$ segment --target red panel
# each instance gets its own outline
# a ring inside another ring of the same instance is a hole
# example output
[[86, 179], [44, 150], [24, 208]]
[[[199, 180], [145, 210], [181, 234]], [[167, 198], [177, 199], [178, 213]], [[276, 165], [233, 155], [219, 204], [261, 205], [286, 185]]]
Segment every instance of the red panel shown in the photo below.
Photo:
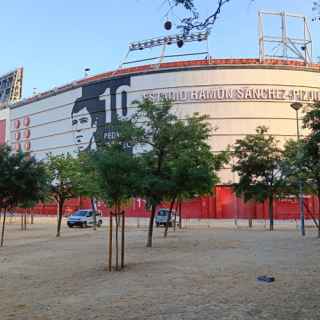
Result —
[[236, 198], [231, 187], [225, 186], [219, 186], [217, 187], [216, 188], [216, 198], [217, 213], [216, 218], [227, 219], [232, 219], [236, 217], [236, 205], [237, 203]]
[[283, 199], [275, 201], [274, 205], [275, 219], [294, 219], [299, 216], [299, 206], [296, 198], [289, 198], [287, 199]]
[[202, 203], [200, 198], [195, 199], [189, 200], [183, 202], [182, 205], [182, 217], [185, 218], [201, 218], [202, 210]]
[[[242, 199], [236, 197], [231, 186], [217, 186], [215, 190], [214, 195], [187, 200], [182, 203], [182, 218], [193, 219], [247, 219], [251, 217], [253, 219], [268, 219], [268, 202], [261, 203], [249, 202], [245, 203]], [[299, 219], [299, 208], [297, 198], [290, 198], [274, 201], [274, 215], [275, 219]], [[137, 197], [128, 203], [125, 209], [127, 217], [149, 217], [150, 213], [146, 208], [146, 201]], [[80, 208], [91, 208], [91, 201], [87, 198], [82, 197], [71, 199], [65, 202], [64, 209], [64, 215], [68, 215], [76, 210]], [[304, 198], [305, 204], [305, 215], [307, 220], [313, 217], [318, 218], [319, 214], [319, 208], [318, 201], [315, 197], [307, 196]], [[38, 204], [34, 209], [35, 213], [47, 215], [56, 215], [57, 209], [55, 202], [50, 203]], [[103, 202], [98, 201], [97, 205], [98, 209], [104, 216], [108, 216], [111, 209], [106, 206]], [[170, 208], [170, 203], [162, 203], [159, 207]]]
[[237, 198], [233, 200], [236, 202], [236, 211], [237, 209], [236, 217], [240, 219], [250, 219], [248, 218], [255, 219], [256, 217], [256, 203], [253, 201], [245, 202], [241, 199]]
[[6, 120], [0, 120], [0, 144], [5, 144], [6, 140]]

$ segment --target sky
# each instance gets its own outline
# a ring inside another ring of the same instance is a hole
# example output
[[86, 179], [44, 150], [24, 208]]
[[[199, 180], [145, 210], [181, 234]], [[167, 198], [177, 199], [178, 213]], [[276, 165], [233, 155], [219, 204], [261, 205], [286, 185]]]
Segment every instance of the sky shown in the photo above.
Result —
[[[117, 69], [126, 54], [129, 42], [177, 33], [176, 29], [169, 32], [163, 29], [163, 25], [167, 18], [168, 8], [165, 0], [57, 0], [53, 1], [45, 0], [12, 0], [0, 2], [1, 35], [0, 40], [1, 51], [0, 58], [0, 74], [4, 74], [20, 66], [24, 66], [24, 75], [23, 96], [27, 97], [32, 95], [34, 87], [39, 93], [84, 77], [84, 68], [91, 68], [90, 75]], [[314, 59], [319, 61], [320, 53], [320, 22], [311, 22], [313, 0], [244, 0], [232, 0], [224, 8], [216, 24], [213, 28], [209, 40], [209, 47], [210, 55], [217, 58], [242, 57], [258, 57], [258, 23], [257, 14], [259, 10], [286, 11], [305, 15], [309, 18], [314, 48]], [[195, 0], [203, 17], [216, 6], [217, 0]], [[185, 12], [175, 10], [169, 13], [168, 18], [176, 25]], [[157, 56], [158, 52], [139, 51], [132, 59]], [[183, 53], [194, 52], [198, 50], [203, 51], [204, 47], [184, 46]], [[276, 30], [276, 21], [271, 19], [266, 21], [269, 28]], [[296, 25], [291, 24], [292, 34], [297, 32]], [[176, 53], [173, 48], [170, 53]]]

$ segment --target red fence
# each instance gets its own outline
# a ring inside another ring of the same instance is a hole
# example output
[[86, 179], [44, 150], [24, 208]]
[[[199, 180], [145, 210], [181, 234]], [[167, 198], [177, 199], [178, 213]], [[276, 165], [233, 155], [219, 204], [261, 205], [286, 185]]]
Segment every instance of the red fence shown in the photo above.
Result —
[[[182, 214], [183, 218], [203, 219], [268, 219], [268, 206], [267, 202], [263, 203], [249, 202], [245, 203], [240, 199], [236, 197], [230, 186], [216, 186], [213, 196], [201, 197], [183, 202], [182, 207]], [[274, 214], [276, 220], [299, 219], [299, 206], [296, 198], [288, 198], [274, 201]], [[143, 199], [135, 198], [127, 205], [126, 211], [127, 217], [148, 217], [149, 213], [145, 207], [145, 202]], [[91, 208], [90, 200], [85, 198], [77, 198], [66, 201], [64, 208], [64, 214], [67, 215], [80, 208]], [[306, 219], [311, 219], [312, 215], [318, 217], [319, 208], [317, 198], [306, 196], [304, 200], [305, 204], [305, 213]], [[57, 211], [56, 203], [48, 203], [44, 204], [38, 204], [33, 210], [34, 213], [46, 215], [55, 215]], [[102, 212], [106, 217], [109, 213], [110, 209], [106, 207], [104, 203], [98, 201], [98, 210]], [[169, 205], [164, 203], [163, 207], [169, 207]]]

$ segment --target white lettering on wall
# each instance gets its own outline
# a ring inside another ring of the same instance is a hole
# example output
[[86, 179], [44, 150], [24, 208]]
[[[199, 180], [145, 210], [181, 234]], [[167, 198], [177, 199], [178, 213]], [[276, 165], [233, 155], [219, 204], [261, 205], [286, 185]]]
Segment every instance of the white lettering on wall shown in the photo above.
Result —
[[165, 98], [173, 101], [174, 102], [186, 102], [209, 101], [245, 101], [252, 100], [287, 101], [313, 102], [320, 101], [320, 89], [309, 89], [289, 88], [267, 87], [207, 87], [201, 88], [176, 89], [166, 90], [150, 91], [144, 94], [143, 97], [151, 100], [154, 102], [158, 102]]

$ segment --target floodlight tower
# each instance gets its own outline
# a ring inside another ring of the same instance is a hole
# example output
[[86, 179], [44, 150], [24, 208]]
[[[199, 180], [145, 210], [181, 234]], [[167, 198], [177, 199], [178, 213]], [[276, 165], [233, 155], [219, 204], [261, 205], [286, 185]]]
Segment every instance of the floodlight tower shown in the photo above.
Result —
[[[290, 60], [300, 60], [307, 64], [312, 63], [312, 42], [311, 35], [306, 16], [283, 12], [261, 11], [259, 13], [259, 51], [260, 61], [269, 58], [280, 58]], [[271, 16], [280, 18], [279, 19], [281, 31], [281, 35], [266, 35], [266, 31], [265, 18]], [[303, 36], [297, 37], [298, 38], [289, 36], [288, 23], [288, 19], [293, 20], [297, 23], [299, 23], [302, 28]], [[274, 45], [270, 51], [265, 47], [270, 44]]]
[[[158, 61], [158, 68], [165, 58], [172, 58], [188, 56], [205, 55], [209, 61], [210, 60], [209, 45], [208, 41], [209, 33], [208, 31], [205, 32], [193, 33], [185, 35], [183, 34], [170, 35], [162, 37], [158, 37], [150, 39], [137, 41], [130, 43], [126, 54], [124, 59], [118, 68], [120, 69], [124, 66], [132, 64], [156, 60]], [[191, 43], [193, 42], [202, 42], [206, 43], [206, 49], [200, 52], [179, 54], [166, 55], [166, 51], [169, 46], [176, 44], [179, 49], [183, 47], [186, 43]], [[130, 61], [128, 59], [131, 52], [137, 51], [141, 51], [145, 49], [150, 49], [156, 47], [162, 47], [160, 56], [153, 57]]]

